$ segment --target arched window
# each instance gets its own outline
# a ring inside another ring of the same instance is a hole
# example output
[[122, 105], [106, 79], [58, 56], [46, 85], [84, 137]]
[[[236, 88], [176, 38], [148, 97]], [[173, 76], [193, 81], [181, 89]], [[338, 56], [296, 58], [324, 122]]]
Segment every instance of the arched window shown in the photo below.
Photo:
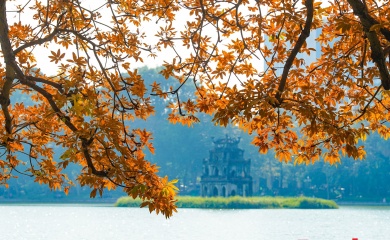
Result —
[[219, 196], [218, 189], [216, 186], [214, 186], [213, 191], [213, 196], [215, 197]]
[[236, 191], [234, 190], [231, 191], [231, 196], [236, 196]]
[[226, 189], [224, 185], [222, 188], [221, 196], [223, 197], [226, 197]]
[[207, 190], [208, 192], [207, 186], [204, 186], [203, 190], [203, 194], [202, 194], [205, 198], [208, 194]]

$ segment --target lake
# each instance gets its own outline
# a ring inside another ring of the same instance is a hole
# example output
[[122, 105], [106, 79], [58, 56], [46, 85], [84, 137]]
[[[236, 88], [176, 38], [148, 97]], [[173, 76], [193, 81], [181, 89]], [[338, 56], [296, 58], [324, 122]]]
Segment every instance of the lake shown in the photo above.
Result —
[[126, 239], [137, 240], [141, 239], [162, 240], [200, 240], [205, 239], [244, 240], [248, 239], [283, 240], [350, 240], [354, 237], [360, 240], [390, 240], [390, 207], [344, 207], [334, 210], [269, 209], [253, 210], [219, 210], [181, 209], [172, 218], [167, 220], [161, 215], [149, 214], [148, 209], [128, 208], [119, 208], [103, 205], [10, 205], [0, 205], [0, 233], [1, 239], [19, 240], [24, 239], [42, 239], [61, 240], [92, 239], [96, 240], [103, 239], [117, 240]]

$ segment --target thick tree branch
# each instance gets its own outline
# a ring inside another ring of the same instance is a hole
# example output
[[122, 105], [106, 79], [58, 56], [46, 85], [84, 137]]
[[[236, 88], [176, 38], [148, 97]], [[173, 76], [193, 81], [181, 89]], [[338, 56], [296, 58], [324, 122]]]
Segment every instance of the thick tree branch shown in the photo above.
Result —
[[313, 19], [314, 12], [313, 5], [313, 0], [306, 0], [305, 4], [307, 11], [307, 15], [304, 28], [303, 29], [299, 37], [286, 62], [284, 66], [283, 71], [281, 78], [281, 79], [276, 96], [276, 98], [279, 102], [280, 105], [282, 101], [281, 96], [285, 88], [287, 79], [289, 72], [290, 69], [296, 56], [299, 52], [301, 48], [310, 34], [310, 31]]
[[7, 133], [10, 134], [12, 133], [12, 118], [8, 109], [8, 105], [10, 104], [10, 91], [12, 87], [13, 82], [15, 78], [15, 72], [13, 68], [11, 63], [15, 61], [15, 56], [12, 51], [12, 47], [10, 42], [8, 38], [8, 26], [6, 16], [6, 1], [0, 1], [0, 40], [2, 53], [3, 53], [6, 70], [6, 79], [4, 84], [0, 90], [0, 102], [5, 119], [5, 128]]
[[[369, 41], [370, 41], [371, 55], [372, 60], [373, 60], [378, 68], [383, 88], [386, 90], [390, 90], [390, 76], [389, 71], [386, 65], [386, 61], [380, 41], [376, 32], [370, 30], [372, 26], [379, 23], [374, 18], [370, 16], [366, 7], [364, 3], [359, 0], [348, 0], [348, 2], [351, 6], [355, 15], [358, 16], [363, 27], [363, 31], [364, 31]], [[390, 38], [390, 34], [388, 30], [384, 29], [380, 31], [385, 35], [386, 39]]]

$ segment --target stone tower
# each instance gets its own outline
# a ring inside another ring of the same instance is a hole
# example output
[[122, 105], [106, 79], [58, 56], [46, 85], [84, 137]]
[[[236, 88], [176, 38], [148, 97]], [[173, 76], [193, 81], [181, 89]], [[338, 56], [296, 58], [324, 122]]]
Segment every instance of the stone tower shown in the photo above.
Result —
[[250, 175], [250, 169], [251, 159], [244, 159], [244, 150], [238, 148], [238, 143], [240, 142], [240, 138], [234, 139], [227, 136], [225, 138], [214, 141], [214, 149], [209, 151], [209, 158], [203, 159], [203, 173], [201, 179], [201, 196], [206, 197], [221, 196], [219, 197], [242, 196], [252, 196], [252, 178]]

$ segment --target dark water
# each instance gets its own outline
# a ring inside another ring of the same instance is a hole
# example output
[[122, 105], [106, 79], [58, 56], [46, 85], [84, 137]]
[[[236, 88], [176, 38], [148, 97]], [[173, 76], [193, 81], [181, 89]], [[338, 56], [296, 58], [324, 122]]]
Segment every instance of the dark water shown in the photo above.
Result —
[[149, 214], [148, 209], [128, 208], [118, 208], [107, 206], [73, 205], [0, 205], [0, 239], [54, 239], [58, 240], [81, 239], [113, 239], [118, 239], [187, 240], [216, 239], [232, 240], [259, 239], [282, 240], [307, 240], [350, 240], [355, 237], [361, 240], [390, 240], [390, 207], [342, 207], [336, 210], [291, 210], [287, 209], [261, 210], [216, 210], [182, 209], [168, 221], [162, 215]]

